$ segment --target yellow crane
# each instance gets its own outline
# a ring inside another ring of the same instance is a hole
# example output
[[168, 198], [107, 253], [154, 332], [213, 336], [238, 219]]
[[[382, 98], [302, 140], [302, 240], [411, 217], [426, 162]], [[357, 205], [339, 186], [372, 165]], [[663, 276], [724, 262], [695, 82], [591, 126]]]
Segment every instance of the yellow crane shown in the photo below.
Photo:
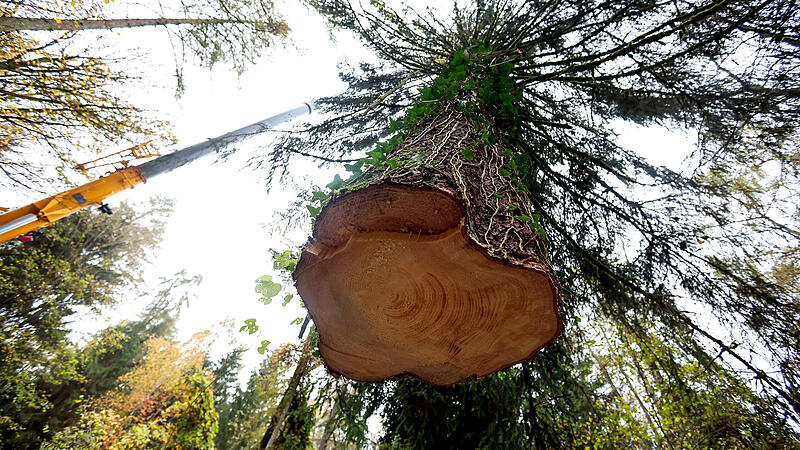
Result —
[[[111, 210], [104, 202], [108, 197], [143, 183], [155, 176], [172, 170], [242, 139], [262, 132], [312, 111], [312, 105], [307, 103], [298, 107], [220, 136], [176, 151], [149, 161], [139, 166], [123, 167], [98, 179], [0, 215], [0, 243], [49, 225], [58, 220], [92, 205], [98, 205], [101, 211], [111, 214]], [[130, 151], [131, 158], [138, 158], [155, 155], [141, 151], [146, 143], [125, 150]], [[94, 163], [90, 166], [81, 164], [77, 169], [83, 169], [109, 164], [102, 158], [86, 164]], [[127, 166], [127, 159], [120, 162]]]

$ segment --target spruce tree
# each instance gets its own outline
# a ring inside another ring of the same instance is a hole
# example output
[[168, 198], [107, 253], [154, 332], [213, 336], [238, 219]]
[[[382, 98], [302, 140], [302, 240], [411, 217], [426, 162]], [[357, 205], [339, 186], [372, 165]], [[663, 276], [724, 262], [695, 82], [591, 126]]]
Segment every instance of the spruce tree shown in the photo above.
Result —
[[[363, 417], [383, 405], [384, 441], [420, 447], [468, 436], [476, 419], [492, 425], [493, 442], [463, 441], [463, 445], [517, 447], [524, 444], [542, 447], [586, 444], [767, 447], [776, 443], [797, 445], [796, 425], [800, 408], [797, 367], [800, 356], [798, 291], [792, 257], [799, 235], [792, 192], [797, 186], [798, 55], [800, 10], [792, 1], [735, 2], [727, 1], [636, 2], [486, 1], [455, 5], [448, 18], [433, 10], [393, 9], [379, 1], [363, 8], [338, 0], [313, 0], [309, 3], [335, 26], [356, 32], [385, 62], [357, 67], [342, 77], [351, 85], [345, 94], [318, 102], [329, 118], [283, 140], [270, 158], [277, 168], [285, 165], [294, 152], [315, 150], [328, 158], [352, 159], [367, 150], [369, 156], [346, 166], [355, 177], [313, 197], [309, 210], [313, 216], [328, 201], [366, 179], [395, 179], [404, 170], [450, 183], [461, 174], [476, 188], [467, 194], [477, 203], [495, 204], [484, 184], [506, 179], [515, 189], [500, 194], [514, 196], [545, 236], [546, 245], [561, 288], [559, 307], [565, 322], [564, 335], [529, 361], [473, 384], [437, 389], [404, 377], [378, 385], [357, 385], [341, 391], [344, 422], [363, 430]], [[619, 146], [613, 125], [617, 120], [685, 129], [699, 136], [687, 170], [676, 171], [649, 163], [643, 150]], [[517, 220], [510, 204], [501, 204], [496, 225], [526, 237], [530, 221]], [[440, 159], [416, 138], [426, 129], [435, 130], [447, 156]], [[481, 141], [452, 142], [446, 130], [477, 130]], [[462, 168], [492, 160], [488, 177], [476, 178]], [[690, 418], [694, 426], [677, 427], [680, 419]], [[418, 415], [421, 405], [439, 413]], [[487, 240], [502, 254], [501, 240]], [[780, 267], [768, 261], [781, 254]], [[373, 400], [353, 399], [352, 391]]]

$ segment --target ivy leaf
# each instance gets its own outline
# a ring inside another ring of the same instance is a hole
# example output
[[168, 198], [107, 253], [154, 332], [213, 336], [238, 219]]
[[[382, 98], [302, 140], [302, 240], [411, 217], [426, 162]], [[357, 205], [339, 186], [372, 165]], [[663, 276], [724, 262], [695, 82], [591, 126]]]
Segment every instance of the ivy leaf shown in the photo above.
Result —
[[320, 191], [315, 191], [312, 193], [312, 197], [311, 202], [318, 201], [323, 201], [328, 198], [330, 197], [330, 195], [324, 192]]
[[293, 272], [295, 268], [297, 263], [297, 259], [293, 258], [290, 250], [286, 250], [281, 253], [274, 256], [273, 268], [276, 270], [284, 270], [288, 272]]
[[310, 205], [305, 205], [308, 210], [312, 218], [316, 218], [320, 212], [322, 208], [323, 207], [314, 207]]
[[388, 164], [393, 169], [398, 167], [399, 163], [399, 161], [395, 159], [388, 159], [390, 160], [386, 160], [386, 164]]
[[364, 158], [360, 160], [360, 162], [364, 162], [362, 163], [373, 166], [379, 166], [382, 164], [382, 160], [380, 160], [372, 158]]
[[532, 218], [526, 215], [518, 215], [514, 218], [523, 222], [528, 223], [532, 221]]
[[468, 148], [461, 149], [461, 153], [465, 160], [470, 161], [474, 160], [474, 154], [472, 150]]
[[281, 291], [282, 287], [279, 283], [272, 282], [272, 276], [265, 275], [260, 277], [256, 280], [257, 286], [256, 284], [255, 291], [261, 294], [265, 299], [269, 299], [269, 301], [262, 300], [267, 305], [273, 296], [277, 295]]
[[509, 177], [511, 176], [511, 172], [510, 172], [504, 168], [500, 167], [498, 169], [498, 174], [504, 177]]
[[353, 173], [355, 175], [359, 175], [363, 172], [362, 171], [361, 169], [364, 164], [364, 160], [360, 160], [356, 162], [351, 164], [344, 164], [345, 169], [349, 172]]
[[251, 335], [255, 333], [259, 328], [255, 323], [257, 319], [251, 318], [246, 320], [245, 321], [245, 325], [240, 328], [240, 332], [247, 331]]
[[344, 183], [344, 182], [338, 174], [336, 174], [334, 180], [330, 183], [325, 186], [332, 190], [330, 191], [334, 191], [340, 188]]
[[291, 300], [293, 298], [293, 294], [287, 294], [284, 298], [283, 303], [282, 301], [282, 306], [286, 306]]
[[263, 355], [267, 349], [270, 344], [270, 341], [266, 340], [262, 340], [261, 342], [261, 346], [257, 349], [258, 353]]
[[365, 153], [374, 159], [374, 160], [381, 161], [385, 160], [385, 154], [383, 151], [379, 150], [375, 150], [371, 151]]
[[390, 118], [390, 133], [393, 133], [403, 128], [404, 124], [402, 121], [396, 121]]

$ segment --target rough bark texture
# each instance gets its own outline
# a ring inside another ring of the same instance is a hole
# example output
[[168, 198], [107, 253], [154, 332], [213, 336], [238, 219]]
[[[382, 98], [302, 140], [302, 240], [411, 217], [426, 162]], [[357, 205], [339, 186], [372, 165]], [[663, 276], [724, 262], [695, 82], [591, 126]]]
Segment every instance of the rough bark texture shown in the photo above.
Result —
[[[500, 175], [510, 159], [500, 144], [488, 144], [471, 120], [450, 103], [421, 120], [401, 145], [388, 156], [397, 167], [369, 171], [349, 184], [344, 191], [330, 200], [317, 218], [312, 239], [305, 247], [295, 273], [297, 289], [309, 309], [320, 336], [320, 353], [330, 370], [359, 381], [375, 381], [406, 372], [439, 386], [487, 375], [529, 358], [559, 335], [562, 326], [556, 306], [557, 292], [544, 243], [527, 220], [532, 214], [512, 177]], [[469, 148], [467, 159], [461, 152]]]

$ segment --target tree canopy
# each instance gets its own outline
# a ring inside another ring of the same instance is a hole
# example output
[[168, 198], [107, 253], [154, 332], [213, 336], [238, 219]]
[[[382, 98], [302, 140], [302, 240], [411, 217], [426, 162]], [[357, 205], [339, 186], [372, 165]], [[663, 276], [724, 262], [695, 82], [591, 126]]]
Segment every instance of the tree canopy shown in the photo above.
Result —
[[[565, 334], [533, 360], [496, 377], [512, 381], [530, 396], [520, 414], [530, 437], [541, 445], [568, 446], [622, 433], [627, 442], [673, 442], [679, 434], [687, 445], [766, 445], [770, 442], [798, 442], [786, 421], [796, 424], [800, 410], [797, 375], [799, 294], [796, 288], [797, 206], [792, 197], [797, 186], [798, 36], [800, 10], [790, 1], [737, 2], [725, 1], [632, 2], [486, 1], [455, 5], [449, 17], [431, 8], [418, 12], [406, 4], [393, 8], [381, 1], [359, 6], [338, 0], [308, 1], [336, 27], [354, 31], [384, 62], [363, 64], [342, 76], [351, 85], [345, 94], [318, 102], [330, 118], [286, 137], [267, 159], [280, 169], [298, 149], [314, 149], [329, 158], [349, 159], [366, 149], [368, 157], [346, 167], [357, 174], [365, 170], [390, 171], [403, 162], [396, 156], [423, 116], [446, 104], [494, 118], [489, 132], [502, 136], [512, 162], [503, 168], [514, 179], [547, 236], [547, 246], [561, 286], [560, 309], [565, 319]], [[650, 164], [645, 149], [619, 146], [617, 132], [623, 122], [685, 129], [699, 137], [683, 171]], [[413, 381], [399, 380], [381, 386], [356, 387], [379, 403], [400, 401], [404, 392], [417, 392]], [[591, 347], [601, 329], [612, 336], [605, 346], [628, 345], [616, 369]], [[415, 403], [403, 400], [384, 410], [384, 418], [422, 436], [431, 436], [407, 424]], [[475, 398], [466, 385], [462, 405], [496, 397], [487, 391]], [[505, 71], [499, 84], [490, 84], [482, 74], [495, 68]], [[432, 413], [430, 421], [455, 428], [462, 422]], [[676, 417], [694, 417], [694, 424], [676, 432]], [[421, 401], [426, 404], [449, 393], [434, 389]], [[375, 413], [364, 401], [356, 401], [359, 414]], [[704, 425], [725, 424], [719, 435]], [[388, 440], [402, 429], [394, 427], [385, 430]], [[670, 410], [659, 409], [672, 401], [682, 405]], [[623, 388], [624, 374], [636, 380]], [[636, 421], [640, 429], [619, 427]], [[413, 437], [400, 433], [400, 445]]]
[[90, 36], [91, 30], [105, 30], [158, 25], [166, 30], [165, 39], [173, 48], [178, 94], [183, 91], [183, 67], [188, 60], [208, 68], [222, 63], [241, 74], [289, 31], [287, 25], [267, 0], [195, 1], [152, 5], [155, 17], [138, 18], [120, 17], [117, 6], [94, 0], [72, 1], [30, 1], [2, 0], [0, 5], [0, 147], [3, 157], [0, 161], [0, 183], [8, 187], [41, 188], [46, 181], [68, 181], [76, 158], [99, 152], [109, 153], [108, 144], [137, 143], [153, 140], [169, 143], [173, 138], [169, 132], [169, 124], [119, 92], [119, 87], [138, 81], [141, 89], [145, 89], [142, 70], [127, 63], [136, 55], [110, 56], [115, 45], [107, 33], [97, 32]]

